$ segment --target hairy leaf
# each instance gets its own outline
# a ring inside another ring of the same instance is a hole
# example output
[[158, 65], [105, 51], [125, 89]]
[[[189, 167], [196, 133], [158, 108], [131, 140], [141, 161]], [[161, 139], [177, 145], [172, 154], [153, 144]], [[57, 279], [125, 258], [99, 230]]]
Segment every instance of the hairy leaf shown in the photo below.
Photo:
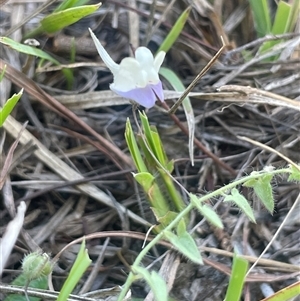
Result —
[[230, 195], [226, 195], [224, 202], [232, 202], [238, 206], [246, 215], [251, 221], [255, 223], [256, 222], [255, 219], [253, 212], [253, 211], [246, 198], [241, 194], [239, 192], [236, 188], [233, 188]]

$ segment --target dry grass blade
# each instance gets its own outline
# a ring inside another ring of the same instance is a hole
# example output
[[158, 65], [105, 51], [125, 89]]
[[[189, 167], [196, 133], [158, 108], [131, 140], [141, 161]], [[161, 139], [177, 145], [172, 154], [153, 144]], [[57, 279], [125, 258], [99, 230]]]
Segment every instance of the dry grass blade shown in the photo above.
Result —
[[223, 45], [214, 56], [200, 72], [186, 89], [182, 95], [180, 97], [169, 111], [170, 114], [173, 114], [178, 108], [182, 102], [187, 96], [189, 93], [196, 85], [199, 81], [208, 71], [217, 60], [220, 56], [223, 51], [226, 47], [222, 38], [223, 37], [221, 37], [223, 44]]
[[27, 123], [25, 123], [22, 127], [16, 138], [16, 139], [13, 144], [12, 144], [6, 157], [0, 173], [0, 190], [1, 190], [4, 184], [6, 175], [8, 174], [11, 164], [13, 160], [13, 154], [18, 144], [22, 133], [26, 127]]
[[24, 220], [24, 218], [26, 210], [26, 206], [25, 202], [21, 202], [17, 209], [17, 213], [14, 219], [9, 223], [5, 232], [1, 240], [0, 241], [0, 276], [1, 276], [5, 265], [7, 261], [14, 246], [20, 231], [22, 228]]
[[[0, 88], [1, 99], [7, 99], [21, 86], [26, 92], [6, 122], [0, 140], [2, 156], [9, 154], [6, 164], [2, 171], [2, 180], [6, 178], [1, 192], [4, 206], [0, 206], [0, 233], [4, 232], [15, 213], [17, 204], [25, 201], [28, 207], [21, 232], [2, 275], [0, 290], [0, 300], [4, 299], [6, 294], [22, 294], [23, 289], [14, 288], [9, 284], [18, 272], [19, 263], [24, 254], [37, 249], [43, 249], [59, 257], [58, 268], [52, 273], [54, 290], [59, 289], [72, 264], [84, 235], [88, 240], [88, 251], [95, 264], [78, 284], [70, 300], [108, 299], [108, 287], [117, 287], [112, 298], [120, 294], [120, 286], [125, 283], [131, 264], [147, 243], [156, 237], [150, 234], [145, 240], [145, 234], [155, 220], [149, 205], [145, 204], [145, 197], [132, 177], [133, 166], [124, 137], [126, 119], [130, 118], [133, 132], [138, 132], [130, 102], [108, 89], [114, 78], [99, 57], [87, 30], [91, 27], [116, 64], [133, 55], [129, 44], [147, 46], [154, 55], [159, 49], [183, 11], [190, 6], [190, 12], [183, 30], [165, 57], [164, 66], [175, 73], [185, 87], [191, 87], [184, 94], [170, 90], [173, 84], [162, 77], [165, 105], [172, 107], [176, 100], [188, 95], [193, 108], [196, 144], [191, 148], [194, 156], [194, 167], [190, 161], [185, 112], [180, 106], [173, 117], [168, 116], [165, 109], [159, 105], [146, 111], [150, 124], [156, 128], [166, 153], [174, 165], [171, 174], [184, 188], [178, 191], [186, 203], [190, 202], [183, 191], [203, 196], [254, 171], [262, 171], [265, 167], [274, 166], [276, 170], [290, 163], [299, 163], [300, 135], [299, 17], [294, 32], [258, 38], [248, 0], [231, 1], [207, 0], [155, 0], [108, 0], [93, 14], [53, 35], [42, 33], [36, 37], [44, 51], [61, 63], [57, 67], [37, 59], [25, 63], [27, 73], [19, 72], [26, 61], [26, 55], [1, 45], [0, 73], [5, 63], [8, 67]], [[172, 245], [163, 240], [144, 256], [140, 266], [160, 272], [169, 287], [169, 297], [179, 300], [222, 301], [227, 289], [234, 251], [257, 267], [248, 275], [243, 300], [262, 300], [264, 296], [261, 286], [276, 291], [299, 278], [299, 183], [279, 174], [270, 183], [275, 203], [274, 215], [269, 214], [249, 188], [236, 187], [252, 207], [257, 224], [250, 222], [239, 209], [224, 201], [223, 195], [210, 198], [207, 203], [221, 218], [225, 229], [218, 231], [198, 212], [191, 212], [189, 225], [205, 264], [198, 267], [172, 251]], [[58, 6], [51, 0], [12, 0], [1, 7], [0, 30], [3, 35], [14, 32], [11, 38], [16, 41], [22, 41], [39, 26], [41, 20]], [[132, 298], [153, 300], [143, 281], [138, 279], [132, 292]], [[31, 288], [27, 291], [42, 299], [57, 300], [57, 293], [49, 291], [34, 292]], [[221, 35], [224, 39], [226, 48], [211, 68], [204, 68], [221, 46]], [[11, 156], [10, 148], [26, 120], [28, 124], [19, 139], [19, 145]], [[260, 53], [260, 46], [267, 41], [278, 43], [267, 53]], [[73, 76], [67, 87], [63, 69], [68, 69]], [[260, 254], [272, 241], [272, 245], [262, 259]], [[283, 1], [271, 1], [274, 14], [278, 3]], [[239, 137], [249, 137], [246, 142]], [[7, 170], [10, 176], [3, 177]]]
[[44, 91], [33, 81], [22, 73], [3, 61], [4, 60], [0, 60], [0, 72], [4, 71], [4, 67], [6, 64], [6, 69], [5, 76], [9, 79], [14, 83], [20, 87], [24, 87], [25, 91], [40, 101], [44, 105], [63, 117], [71, 120], [77, 124], [84, 129], [93, 136], [110, 152], [115, 155], [114, 160], [117, 166], [120, 166], [119, 160], [120, 161], [130, 166], [131, 166], [132, 162], [130, 158], [126, 155], [118, 148], [103, 137], [94, 130], [83, 121], [75, 114], [69, 110], [60, 103], [54, 98]]
[[[37, 149], [34, 153], [36, 157], [61, 177], [66, 180], [74, 180], [83, 179], [83, 177], [73, 169], [60, 159], [51, 152], [28, 131], [24, 130], [20, 137], [20, 143], [25, 144], [30, 141], [34, 141], [34, 143], [37, 147]], [[98, 201], [110, 207], [114, 208], [115, 204], [111, 197], [109, 196], [92, 184], [87, 183], [85, 184], [81, 184], [76, 186], [80, 191], [88, 195]], [[6, 121], [4, 125], [4, 129], [11, 135], [16, 138], [22, 127], [15, 119], [9, 116]], [[148, 224], [146, 221], [127, 209], [120, 205], [120, 210], [122, 210], [124, 214], [128, 214], [128, 216], [137, 222], [147, 226]]]
[[270, 92], [255, 88], [242, 86], [232, 85], [227, 85], [219, 88], [218, 90], [221, 92], [238, 92], [242, 97], [242, 99], [237, 97], [237, 98], [232, 97], [229, 102], [237, 103], [242, 102], [246, 103], [267, 104], [269, 105], [289, 108], [300, 111], [300, 105], [299, 101], [293, 100], [283, 96]]

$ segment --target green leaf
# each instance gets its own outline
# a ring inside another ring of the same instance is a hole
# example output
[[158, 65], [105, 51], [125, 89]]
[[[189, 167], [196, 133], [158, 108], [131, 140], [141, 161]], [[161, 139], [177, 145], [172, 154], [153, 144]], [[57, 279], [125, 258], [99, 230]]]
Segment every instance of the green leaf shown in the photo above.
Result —
[[[272, 28], [270, 33], [274, 35], [282, 34], [288, 32], [288, 21], [291, 9], [291, 6], [287, 3], [283, 1], [279, 1], [274, 21]], [[275, 40], [273, 41], [268, 41], [264, 43], [263, 44], [260, 48], [258, 52], [263, 53], [282, 41], [283, 40]], [[269, 59], [272, 60], [272, 58]]]
[[[48, 276], [43, 276], [39, 278], [31, 281], [29, 282], [28, 288], [44, 289], [44, 290], [48, 288]], [[36, 297], [28, 297], [28, 299], [24, 296], [17, 294], [10, 294], [2, 301], [28, 301], [29, 298], [29, 301], [40, 301], [41, 299], [42, 298]], [[23, 288], [27, 285], [28, 281], [27, 277], [23, 274], [20, 274], [16, 279], [15, 278], [11, 284], [11, 285], [23, 287]]]
[[0, 83], [2, 81], [6, 71], [6, 66], [8, 65], [4, 65], [4, 67], [0, 75]]
[[6, 119], [12, 111], [16, 105], [22, 95], [23, 91], [23, 88], [19, 93], [15, 94], [10, 98], [7, 101], [4, 105], [2, 109], [0, 109], [0, 127], [2, 126]]
[[142, 187], [147, 196], [153, 211], [155, 215], [157, 220], [161, 217], [165, 216], [170, 210], [168, 203], [161, 192], [160, 188], [158, 186], [155, 181], [155, 177], [151, 174], [150, 173], [142, 172], [143, 173], [134, 174], [135, 179]]
[[136, 167], [139, 172], [148, 172], [147, 168], [145, 164], [139, 149], [131, 126], [130, 120], [131, 119], [127, 118], [125, 132], [125, 139], [130, 152], [131, 156], [133, 159]]
[[141, 118], [142, 128], [143, 132], [145, 136], [145, 138], [148, 144], [151, 151], [152, 151], [156, 158], [157, 158], [156, 150], [156, 146], [152, 135], [153, 131], [152, 131], [148, 121], [147, 115], [146, 115], [144, 111], [143, 113], [139, 112], [140, 120]]
[[[0, 37], [0, 43], [6, 45], [19, 52], [38, 57], [49, 61], [56, 65], [60, 65], [60, 62], [53, 58], [47, 53], [40, 49], [26, 45], [16, 42], [13, 40], [6, 37]], [[71, 70], [64, 68], [63, 67], [62, 71], [66, 79], [68, 84], [68, 88], [71, 88], [71, 84], [73, 81], [73, 75]]]
[[279, 1], [275, 17], [272, 28], [271, 33], [275, 35], [278, 34], [280, 34], [287, 33], [288, 29], [287, 26], [289, 25], [287, 24], [291, 9], [291, 6], [287, 3], [283, 1]]
[[157, 218], [158, 223], [159, 221], [158, 229], [161, 230], [157, 232], [159, 232], [166, 228], [173, 220], [177, 217], [178, 213], [173, 211], [169, 211], [163, 216], [158, 217], [155, 211], [155, 208], [151, 207], [153, 208], [151, 208]]
[[239, 301], [241, 297], [246, 275], [248, 268], [248, 264], [247, 260], [235, 255], [233, 259], [233, 263], [232, 270], [229, 283], [226, 294], [225, 301]]
[[193, 204], [203, 216], [206, 220], [214, 226], [218, 228], [223, 229], [224, 227], [222, 222], [220, 218], [214, 210], [206, 204], [203, 205], [199, 200], [199, 198], [195, 195], [191, 193], [189, 194], [190, 198], [190, 199]]
[[295, 0], [293, 1], [292, 1], [290, 13], [287, 22], [286, 27], [286, 31], [288, 32], [292, 32], [297, 22], [298, 16], [299, 18], [300, 4], [300, 0]]
[[232, 202], [238, 206], [246, 215], [252, 222], [256, 223], [255, 217], [254, 216], [253, 211], [246, 198], [241, 194], [239, 192], [236, 188], [233, 188], [230, 195], [226, 195], [224, 199], [224, 202]]
[[92, 262], [88, 255], [87, 251], [85, 247], [85, 240], [83, 240], [81, 245], [80, 250], [68, 276], [61, 289], [58, 296], [57, 301], [65, 301], [74, 289], [80, 279], [84, 273], [91, 263]]
[[288, 181], [295, 181], [300, 182], [300, 167], [299, 165], [297, 169], [295, 166], [291, 165], [291, 172], [288, 178]]
[[295, 300], [298, 298], [294, 299], [294, 298], [300, 295], [300, 281], [296, 282], [289, 286], [284, 288], [270, 296], [260, 301], [288, 301]]
[[271, 22], [270, 15], [271, 17], [270, 11], [268, 5], [268, 0], [258, 0], [260, 1], [254, 0], [249, 0], [254, 20], [256, 31], [258, 36], [261, 37], [265, 36], [265, 35], [270, 33], [271, 29]]
[[155, 179], [155, 177], [151, 174], [147, 172], [141, 172], [137, 174], [133, 174], [133, 175], [135, 179], [143, 188], [147, 193], [151, 188]]
[[94, 12], [101, 6], [101, 3], [93, 5], [87, 5], [76, 7], [69, 8], [62, 11], [58, 11], [51, 14], [42, 19], [41, 22], [42, 29], [47, 33], [53, 33], [66, 27], [93, 13]]
[[183, 219], [181, 219], [178, 224], [176, 230], [177, 233], [179, 237], [185, 234], [186, 231], [187, 233], [186, 229], [186, 225]]
[[187, 20], [189, 16], [190, 10], [191, 12], [191, 7], [189, 7], [184, 11], [182, 13], [176, 22], [167, 36], [160, 46], [158, 51], [156, 52], [163, 51], [168, 52], [169, 50], [173, 45], [179, 36], [182, 31]]
[[154, 295], [156, 301], [167, 301], [168, 299], [168, 291], [167, 286], [164, 280], [159, 274], [154, 271], [150, 272], [144, 268], [137, 266], [131, 268], [134, 273], [140, 274], [146, 281], [150, 287]]
[[5, 37], [0, 37], [0, 43], [1, 43], [12, 48], [13, 49], [19, 52], [38, 57], [49, 61], [56, 65], [60, 65], [60, 62], [53, 58], [47, 53], [44, 51], [40, 49], [19, 43], [9, 38]]
[[164, 150], [162, 144], [161, 140], [157, 131], [154, 131], [152, 126], [152, 129], [151, 133], [153, 144], [155, 145], [155, 149], [153, 150], [155, 155], [159, 162], [164, 166], [167, 164], [167, 158]]
[[84, 5], [90, 1], [88, 0], [65, 0], [60, 3], [60, 5], [53, 11], [55, 12], [62, 11], [69, 8], [76, 7], [83, 5]]
[[176, 235], [170, 231], [163, 231], [163, 233], [167, 240], [169, 240], [174, 247], [181, 253], [189, 259], [194, 262], [198, 264], [203, 264], [203, 262], [199, 251], [193, 238], [192, 237], [189, 233], [185, 231], [184, 233], [179, 236]]
[[[184, 110], [187, 122], [189, 133], [189, 144], [188, 142], [189, 150], [189, 155], [191, 162], [192, 167], [194, 164], [194, 141], [195, 125], [195, 121], [194, 114], [190, 99], [189, 97], [186, 97], [183, 101], [182, 103]], [[161, 75], [166, 78], [175, 90], [176, 91], [183, 92], [185, 91], [185, 87], [182, 82], [176, 74], [171, 70], [167, 68], [161, 67], [159, 71], [160, 75]]]
[[255, 193], [262, 202], [266, 208], [270, 213], [273, 213], [274, 207], [274, 202], [271, 183], [270, 183], [272, 179], [273, 175], [268, 175], [268, 174], [258, 178], [250, 180], [244, 183], [243, 186], [253, 188], [253, 189]]

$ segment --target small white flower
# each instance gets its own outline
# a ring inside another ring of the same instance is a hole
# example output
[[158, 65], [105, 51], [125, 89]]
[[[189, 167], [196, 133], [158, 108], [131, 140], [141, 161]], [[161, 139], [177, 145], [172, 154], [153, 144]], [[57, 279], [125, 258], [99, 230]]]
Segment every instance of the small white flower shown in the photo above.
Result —
[[145, 47], [138, 47], [135, 52], [135, 58], [129, 57], [123, 59], [120, 64], [115, 63], [104, 48], [91, 30], [89, 29], [91, 35], [98, 52], [103, 61], [113, 74], [114, 80], [112, 84], [110, 84], [110, 89], [122, 97], [128, 98], [147, 108], [153, 107], [157, 98], [161, 101], [164, 101], [164, 97], [163, 93], [162, 84], [159, 78], [158, 73], [160, 67], [165, 57], [165, 52], [161, 51], [154, 58], [150, 50]]

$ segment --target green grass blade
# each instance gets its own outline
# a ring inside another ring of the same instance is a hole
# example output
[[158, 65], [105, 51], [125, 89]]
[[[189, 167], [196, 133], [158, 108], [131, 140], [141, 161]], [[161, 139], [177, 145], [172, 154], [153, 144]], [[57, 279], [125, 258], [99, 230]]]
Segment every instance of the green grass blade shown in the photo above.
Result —
[[[60, 65], [60, 62], [55, 59], [49, 55], [49, 54], [44, 51], [40, 49], [19, 43], [9, 38], [5, 37], [0, 37], [0, 43], [1, 43], [21, 53], [23, 53], [41, 58], [51, 62], [56, 65]], [[67, 81], [68, 88], [70, 89], [72, 84], [74, 80], [73, 75], [71, 70], [64, 68], [63, 67], [62, 71]]]
[[75, 262], [72, 267], [68, 277], [64, 283], [64, 284], [58, 296], [57, 301], [65, 301], [73, 290], [84, 273], [91, 263], [92, 262], [88, 255], [87, 251], [85, 247], [85, 241], [83, 241], [81, 245], [80, 250], [75, 261]]
[[248, 268], [248, 262], [244, 259], [238, 256], [234, 256], [233, 260], [233, 264], [232, 271], [229, 283], [226, 294], [225, 301], [240, 301], [240, 300], [245, 279]]
[[297, 282], [289, 286], [282, 289], [271, 296], [266, 298], [260, 301], [285, 301], [294, 300], [295, 297], [300, 296], [300, 281]]
[[[195, 125], [195, 121], [193, 109], [189, 97], [186, 97], [183, 101], [182, 103], [184, 110], [188, 126], [189, 134], [189, 140], [188, 144], [189, 152], [189, 156], [191, 161], [192, 167], [194, 164], [194, 141]], [[181, 92], [185, 91], [185, 88], [182, 82], [176, 74], [171, 70], [167, 68], [161, 67], [159, 72], [162, 76], [168, 80], [168, 81], [176, 91]]]
[[147, 142], [150, 149], [153, 153], [158, 160], [159, 158], [159, 153], [156, 146], [154, 136], [153, 138], [152, 132], [153, 132], [149, 124], [147, 116], [143, 111], [143, 113], [139, 112], [139, 115], [141, 120], [143, 133], [144, 133], [146, 142]]
[[79, 6], [84, 5], [90, 1], [88, 0], [64, 0], [66, 1], [62, 1], [62, 2], [53, 12], [63, 11], [64, 10], [70, 8]]
[[40, 49], [19, 43], [9, 38], [5, 37], [0, 37], [0, 43], [1, 43], [19, 52], [38, 57], [49, 61], [56, 65], [60, 65], [59, 61], [58, 61], [50, 56], [49, 54], [44, 51]]
[[134, 175], [135, 180], [141, 185], [148, 199], [152, 210], [157, 220], [166, 215], [170, 210], [167, 202], [159, 187], [155, 181], [155, 177], [152, 174], [148, 173], [139, 173]]
[[286, 31], [287, 32], [291, 32], [293, 31], [296, 24], [297, 20], [299, 16], [300, 8], [300, 0], [293, 0], [292, 3], [289, 17], [287, 22]]
[[51, 14], [47, 16], [42, 20], [41, 21], [41, 25], [43, 29], [46, 33], [53, 33], [70, 25], [91, 14], [97, 10], [100, 7], [101, 3], [98, 4], [81, 6], [69, 8], [65, 10], [56, 12]]
[[182, 31], [187, 20], [188, 19], [191, 8], [192, 7], [188, 7], [180, 16], [163, 42], [160, 46], [158, 51], [156, 52], [163, 51], [168, 52], [169, 50], [175, 42]]
[[254, 21], [257, 34], [260, 38], [270, 33], [271, 29], [271, 25], [270, 12], [268, 5], [268, 0], [249, 0], [251, 9], [252, 11]]
[[288, 20], [291, 10], [291, 5], [283, 1], [279, 1], [274, 21], [272, 28], [271, 33], [275, 35], [278, 34], [282, 34], [287, 32], [288, 30], [287, 25]]
[[[287, 33], [288, 21], [291, 10], [291, 6], [287, 3], [282, 1], [280, 1], [278, 5], [273, 25], [271, 30], [271, 34], [276, 35], [280, 34]], [[276, 40], [272, 41], [268, 41], [263, 44], [260, 48], [259, 51], [260, 53], [264, 53], [275, 45], [281, 42], [283, 40]], [[277, 56], [267, 59], [270, 61], [274, 60]]]
[[19, 93], [15, 94], [10, 98], [7, 101], [4, 105], [2, 109], [0, 109], [0, 127], [2, 126], [6, 119], [12, 111], [16, 105], [22, 95], [23, 91], [23, 88]]
[[148, 172], [148, 170], [145, 164], [137, 144], [134, 133], [133, 132], [129, 118], [127, 118], [125, 132], [125, 139], [132, 158], [136, 167], [139, 173], [140, 172]]
[[6, 65], [5, 65], [0, 75], [0, 83], [2, 81], [6, 71]]

